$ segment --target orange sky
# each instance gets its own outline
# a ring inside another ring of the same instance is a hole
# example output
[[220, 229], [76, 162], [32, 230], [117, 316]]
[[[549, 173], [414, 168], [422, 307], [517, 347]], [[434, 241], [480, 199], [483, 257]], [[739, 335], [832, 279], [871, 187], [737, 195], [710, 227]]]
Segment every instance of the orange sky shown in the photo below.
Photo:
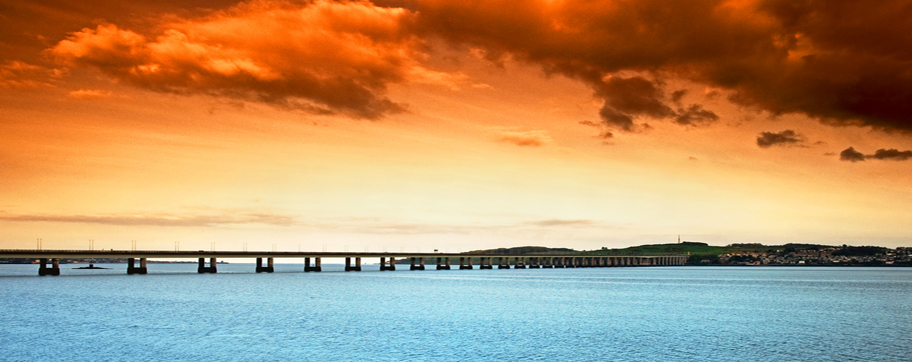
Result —
[[480, 1], [416, 0], [377, 2], [192, 1], [179, 4], [59, 2], [0, 1], [0, 248], [33, 248], [40, 237], [45, 248], [104, 248], [170, 249], [180, 240], [182, 249], [260, 249], [397, 250], [452, 251], [530, 245], [589, 249], [691, 240], [718, 245], [742, 242], [910, 246], [912, 131], [912, 5], [902, 2], [820, 4], [789, 1]]

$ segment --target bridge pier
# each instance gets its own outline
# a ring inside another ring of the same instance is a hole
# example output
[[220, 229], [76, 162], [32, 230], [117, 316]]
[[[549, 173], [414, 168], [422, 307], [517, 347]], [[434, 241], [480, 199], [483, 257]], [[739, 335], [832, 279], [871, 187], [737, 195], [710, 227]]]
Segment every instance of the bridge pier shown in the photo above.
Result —
[[526, 267], [525, 257], [518, 257], [515, 259], [514, 268], [515, 269], [525, 269]]
[[147, 274], [146, 258], [140, 258], [140, 266], [135, 268], [135, 258], [128, 258], [127, 265], [127, 275], [138, 274]]
[[553, 257], [540, 257], [542, 258], [538, 258], [540, 264], [542, 268], [552, 268], [554, 267], [553, 262]]
[[[450, 261], [448, 257], [445, 258], [437, 257], [437, 262], [436, 269], [439, 270], [450, 270]], [[445, 259], [445, 265], [442, 265], [441, 262], [442, 259]]]
[[498, 269], [510, 269], [510, 262], [509, 257], [501, 257], [499, 258]]
[[[410, 259], [410, 270], [425, 270], [425, 267], [424, 262], [425, 262], [424, 258], [419, 258], [413, 257], [411, 258]], [[416, 259], [418, 259], [419, 265], [416, 265]]]
[[39, 268], [39, 273], [38, 271], [39, 276], [51, 275], [53, 276], [60, 275], [59, 259], [55, 258], [51, 259], [52, 266], [50, 267], [47, 266], [48, 260], [49, 259], [41, 258]]
[[540, 268], [541, 266], [541, 258], [537, 257], [531, 257], [528, 259], [528, 263], [527, 267], [530, 268]]
[[259, 257], [257, 258], [256, 259], [256, 269], [255, 269], [257, 273], [265, 272], [270, 273], [274, 272], [274, 262], [272, 257], [267, 258], [267, 266], [263, 266], [262, 259], [263, 258]]
[[390, 256], [388, 265], [385, 257], [381, 257], [380, 260], [380, 270], [383, 271], [395, 271], [395, 258]]
[[202, 274], [203, 273], [217, 273], [216, 258], [209, 258], [209, 265], [207, 268], [205, 258], [199, 258], [198, 261], [199, 264], [198, 269], [198, 273]]
[[[467, 257], [469, 258], [464, 257], [460, 257], [460, 265], [459, 270], [469, 269], [469, 270], [473, 269], [472, 261], [472, 257]], [[466, 263], [467, 260], [467, 265]]]
[[345, 260], [345, 271], [361, 271], [361, 257], [355, 257], [355, 265], [351, 265], [351, 257], [346, 257]]
[[493, 269], [493, 257], [481, 257], [480, 264], [481, 262], [480, 269]]
[[314, 259], [314, 263], [312, 266], [310, 261], [311, 257], [305, 257], [305, 261], [304, 272], [322, 272], [321, 259], [320, 257], [315, 257]]

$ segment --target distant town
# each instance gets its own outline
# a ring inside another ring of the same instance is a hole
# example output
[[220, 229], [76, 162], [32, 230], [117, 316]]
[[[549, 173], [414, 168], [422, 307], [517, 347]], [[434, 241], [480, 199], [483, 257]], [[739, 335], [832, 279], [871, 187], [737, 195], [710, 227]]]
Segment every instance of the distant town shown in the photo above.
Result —
[[877, 247], [855, 247], [845, 246], [841, 247], [822, 246], [813, 248], [801, 249], [787, 248], [769, 252], [755, 251], [733, 252], [719, 255], [717, 260], [711, 259], [690, 260], [690, 264], [748, 265], [825, 265], [832, 266], [843, 265], [862, 266], [866, 265], [877, 266], [912, 266], [912, 248], [904, 247], [892, 249]]

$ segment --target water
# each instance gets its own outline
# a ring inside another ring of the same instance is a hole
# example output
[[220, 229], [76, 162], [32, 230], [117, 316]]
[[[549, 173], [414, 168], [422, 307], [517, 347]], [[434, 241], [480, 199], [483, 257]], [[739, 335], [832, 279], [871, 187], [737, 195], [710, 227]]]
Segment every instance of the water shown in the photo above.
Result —
[[36, 265], [0, 265], [0, 326], [0, 360], [19, 361], [50, 360], [307, 360], [411, 360], [738, 361], [909, 361], [912, 354], [912, 268], [817, 268], [685, 267], [416, 271], [380, 271], [342, 272], [342, 265], [324, 265], [324, 273], [301, 273], [302, 265], [276, 264], [276, 274], [255, 274], [251, 264], [219, 265], [219, 274], [196, 275], [196, 264], [149, 264], [150, 275], [126, 276], [124, 265], [111, 265], [109, 270], [73, 270], [63, 264], [60, 277], [37, 277]]

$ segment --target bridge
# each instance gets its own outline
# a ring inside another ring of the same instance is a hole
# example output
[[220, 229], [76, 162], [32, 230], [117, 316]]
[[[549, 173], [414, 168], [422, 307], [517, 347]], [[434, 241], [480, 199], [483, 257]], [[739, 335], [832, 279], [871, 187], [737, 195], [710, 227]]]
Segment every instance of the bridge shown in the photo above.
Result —
[[18, 258], [35, 259], [39, 261], [39, 275], [60, 275], [60, 259], [127, 258], [127, 274], [146, 274], [148, 270], [147, 258], [198, 258], [198, 273], [217, 273], [217, 258], [256, 258], [255, 272], [274, 272], [274, 258], [304, 258], [304, 272], [322, 272], [321, 259], [326, 258], [339, 258], [345, 260], [345, 271], [362, 271], [362, 259], [375, 258], [380, 260], [379, 271], [396, 270], [396, 262], [406, 259], [410, 261], [409, 270], [424, 270], [428, 261], [434, 263], [437, 270], [450, 270], [458, 261], [458, 269], [475, 269], [473, 264], [477, 262], [480, 269], [493, 269], [495, 265], [500, 269], [606, 267], [657, 266], [683, 265], [688, 256], [678, 255], [638, 256], [634, 255], [586, 255], [575, 253], [559, 253], [512, 255], [508, 254], [442, 253], [341, 252], [229, 251], [174, 251], [100, 250], [0, 250], [0, 258]]

